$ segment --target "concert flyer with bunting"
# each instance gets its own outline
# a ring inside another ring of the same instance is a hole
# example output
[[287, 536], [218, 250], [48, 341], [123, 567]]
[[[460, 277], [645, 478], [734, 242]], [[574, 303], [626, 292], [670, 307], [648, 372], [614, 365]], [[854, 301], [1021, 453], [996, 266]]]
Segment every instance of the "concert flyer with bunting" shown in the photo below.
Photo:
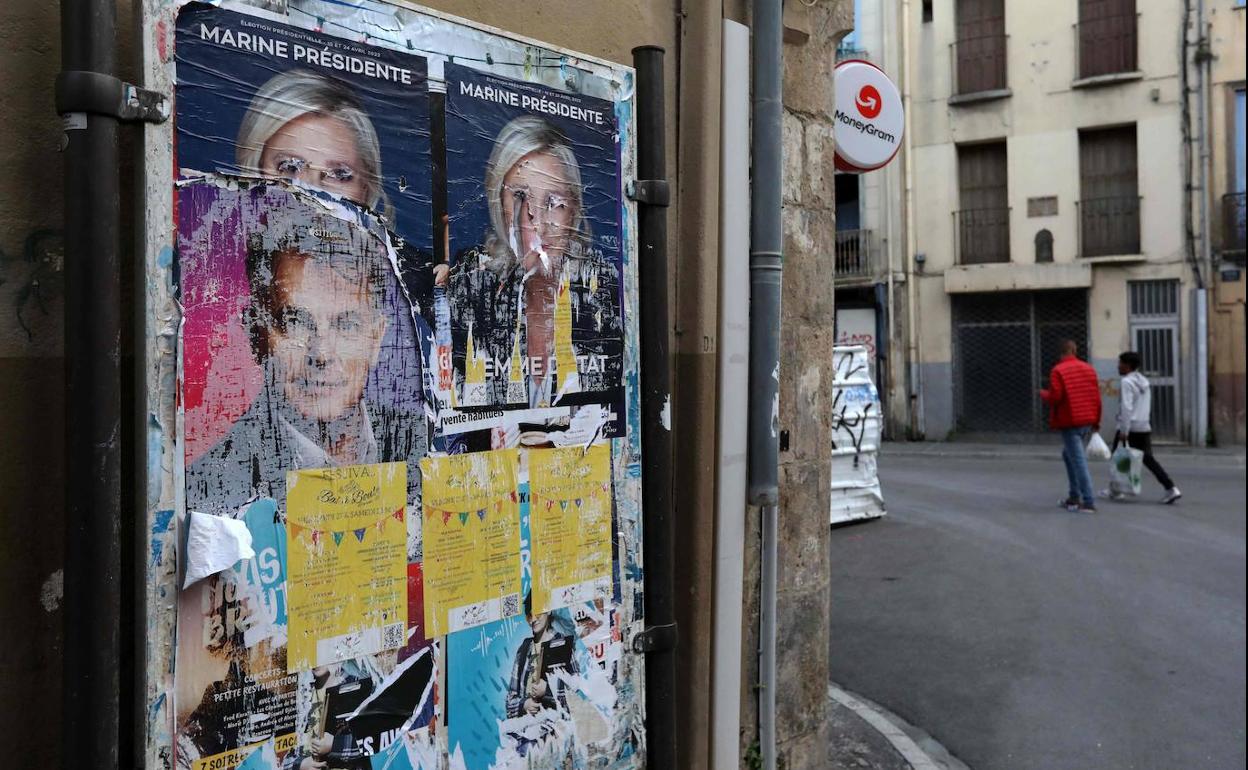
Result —
[[423, 483], [423, 561], [425, 632], [431, 638], [521, 613], [520, 514], [517, 479], [519, 452], [515, 449], [422, 459], [421, 464]]
[[546, 612], [578, 603], [610, 598], [612, 591], [612, 504], [610, 492], [610, 447], [605, 444], [597, 444], [585, 449], [577, 447], [531, 451], [528, 455], [530, 487], [530, 525], [532, 541], [532, 603], [534, 613]]
[[287, 514], [289, 629], [287, 667], [292, 672], [404, 646], [406, 641], [407, 581], [405, 503], [407, 467], [405, 463], [376, 464], [294, 471], [287, 474]]

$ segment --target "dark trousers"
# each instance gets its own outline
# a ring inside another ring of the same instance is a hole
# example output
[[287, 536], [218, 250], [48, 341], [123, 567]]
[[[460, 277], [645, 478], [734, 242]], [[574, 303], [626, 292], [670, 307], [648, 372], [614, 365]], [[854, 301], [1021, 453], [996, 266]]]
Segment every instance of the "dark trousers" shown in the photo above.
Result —
[[1151, 444], [1151, 432], [1132, 432], [1128, 434], [1127, 442], [1130, 447], [1140, 450], [1144, 453], [1143, 461], [1146, 466], [1166, 491], [1174, 488], [1174, 483], [1165, 470], [1153, 455]]

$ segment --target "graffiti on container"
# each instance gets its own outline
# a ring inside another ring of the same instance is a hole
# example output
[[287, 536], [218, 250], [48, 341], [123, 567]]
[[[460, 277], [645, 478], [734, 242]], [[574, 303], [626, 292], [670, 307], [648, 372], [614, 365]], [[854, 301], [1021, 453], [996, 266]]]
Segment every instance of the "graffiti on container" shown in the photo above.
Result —
[[854, 353], [842, 353], [834, 365], [834, 378], [840, 380], [846, 380], [861, 372], [867, 372], [867, 365], [864, 363], [856, 363]]
[[864, 402], [853, 396], [856, 391], [864, 391], [870, 396], [871, 387], [863, 387], [840, 390], [834, 396], [831, 425], [832, 433], [832, 445], [834, 450], [839, 449], [838, 438], [843, 434], [847, 443], [854, 448], [854, 467], [857, 468], [862, 450], [862, 443], [868, 426], [870, 413], [874, 406], [873, 399], [866, 399], [864, 405], [859, 408], [858, 404]]
[[871, 333], [853, 333], [842, 331], [838, 337], [836, 343], [838, 346], [843, 345], [861, 345], [865, 347], [869, 356], [874, 357], [876, 353], [875, 339], [875, 335]]

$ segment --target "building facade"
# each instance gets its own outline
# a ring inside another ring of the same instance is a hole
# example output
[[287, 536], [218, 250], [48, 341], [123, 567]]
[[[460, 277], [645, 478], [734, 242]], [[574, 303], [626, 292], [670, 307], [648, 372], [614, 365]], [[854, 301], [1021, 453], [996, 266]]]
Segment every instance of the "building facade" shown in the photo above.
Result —
[[1039, 4], [1002, 0], [904, 1], [867, 10], [860, 18], [855, 46], [899, 79], [908, 107], [907, 158], [894, 173], [838, 180], [838, 266], [843, 241], [880, 257], [868, 280], [841, 269], [837, 283], [840, 314], [859, 302], [876, 310], [886, 352], [880, 356], [889, 425], [916, 437], [1027, 436], [1044, 432], [1047, 416], [1038, 396], [1062, 339], [1074, 339], [1100, 376], [1107, 414], [1117, 410], [1116, 356], [1123, 350], [1140, 350], [1154, 387], [1153, 426], [1157, 440], [1197, 442], [1243, 440], [1243, 7], [1237, 0], [1161, 5], [1122, 0], [1079, 0]]
[[[836, 332], [838, 344], [865, 344], [872, 355], [872, 376], [880, 392], [885, 437], [903, 438], [911, 434], [906, 369], [908, 275], [906, 260], [904, 187], [906, 156], [904, 152], [885, 168], [863, 174], [838, 173], [835, 180], [836, 210]], [[854, 31], [842, 41], [836, 52], [837, 61], [866, 60], [879, 67], [900, 84], [904, 71], [900, 20], [904, 7], [899, 3], [867, 3], [857, 0], [854, 5]]]
[[1246, 17], [1248, 13], [1243, 0], [1215, 5], [1209, 14], [1207, 34], [1210, 48], [1208, 173], [1210, 181], [1207, 202], [1212, 220], [1212, 243], [1215, 268], [1212, 275], [1213, 289], [1210, 304], [1211, 399], [1211, 432], [1218, 443], [1245, 443], [1245, 276], [1245, 145]]

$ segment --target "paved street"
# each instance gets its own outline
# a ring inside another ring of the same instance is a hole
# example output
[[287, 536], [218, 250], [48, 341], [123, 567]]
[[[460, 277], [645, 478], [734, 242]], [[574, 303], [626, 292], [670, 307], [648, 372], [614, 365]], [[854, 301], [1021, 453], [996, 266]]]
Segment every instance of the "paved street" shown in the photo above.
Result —
[[[1055, 506], [1067, 489], [1056, 442], [1048, 458], [1014, 448], [954, 445], [954, 451], [980, 456], [941, 456], [929, 446], [887, 446], [880, 463], [888, 517], [832, 530], [831, 676], [839, 685], [876, 701], [926, 731], [974, 770], [1036, 770], [1097, 769], [1219, 770], [1245, 767], [1245, 474], [1242, 455], [1197, 455], [1179, 450], [1158, 455], [1186, 495], [1176, 507], [1154, 504], [1160, 490], [1150, 475], [1145, 481], [1145, 502], [1116, 505], [1102, 500], [1098, 515], [1069, 514]], [[1107, 463], [1092, 465], [1098, 486], [1105, 486]]]

